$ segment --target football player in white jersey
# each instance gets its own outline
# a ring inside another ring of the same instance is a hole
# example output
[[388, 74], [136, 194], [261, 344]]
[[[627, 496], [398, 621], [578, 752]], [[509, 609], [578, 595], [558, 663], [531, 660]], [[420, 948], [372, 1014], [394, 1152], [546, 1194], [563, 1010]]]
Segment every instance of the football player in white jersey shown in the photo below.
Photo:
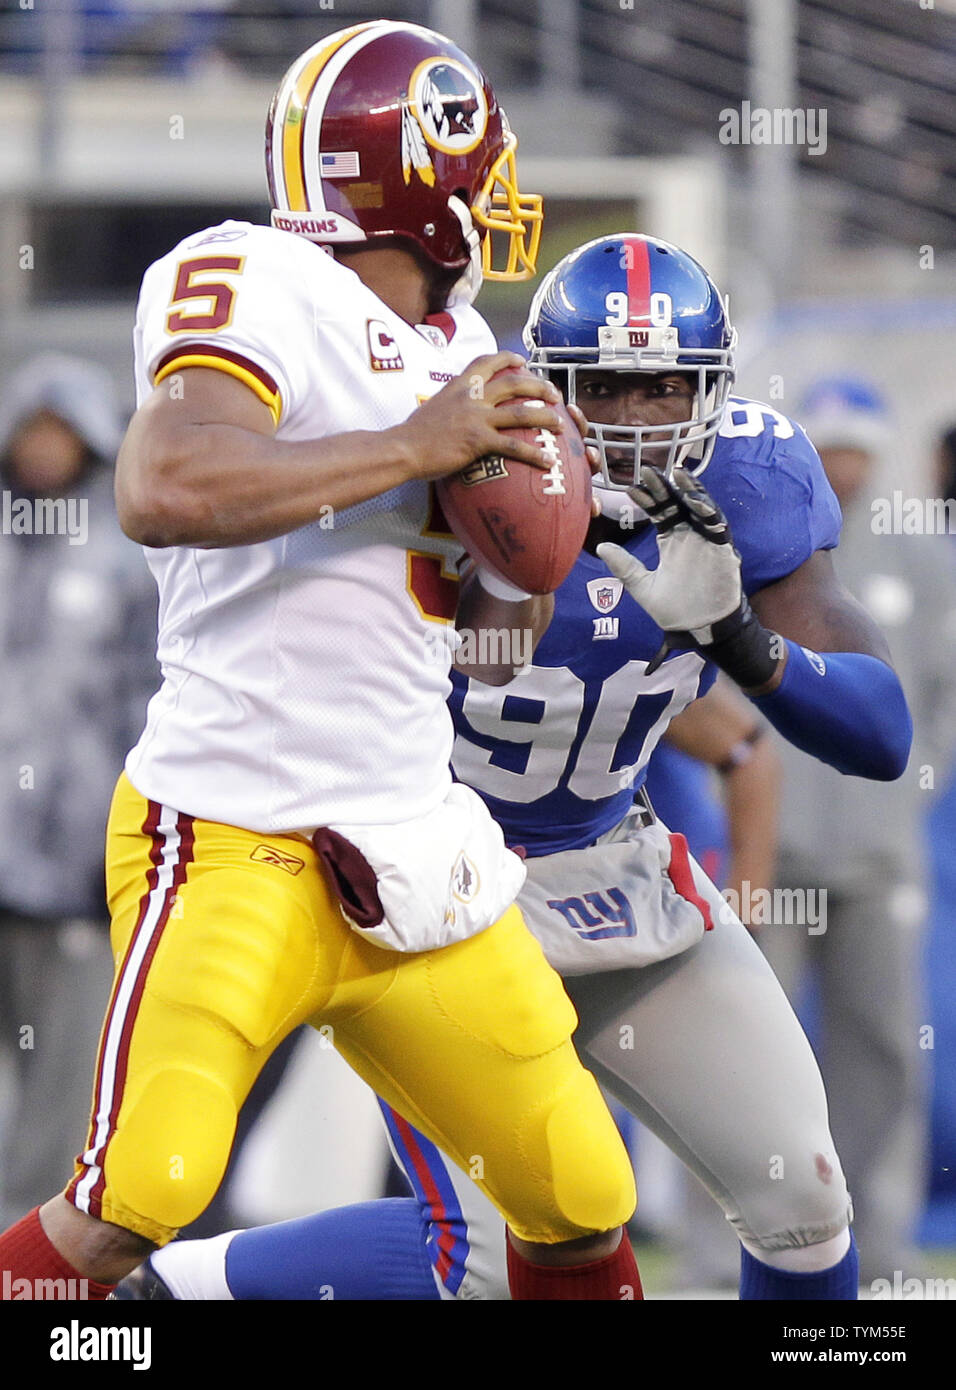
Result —
[[[628, 1158], [595, 1082], [573, 1050], [574, 1010], [513, 902], [526, 872], [476, 793], [452, 781], [448, 667], [459, 643], [454, 626], [544, 629], [552, 602], [520, 595], [479, 571], [458, 593], [459, 543], [438, 520], [428, 482], [492, 451], [546, 468], [539, 450], [507, 439], [511, 427], [561, 428], [556, 387], [529, 374], [491, 380], [518, 357], [500, 353], [471, 303], [482, 272], [517, 279], [533, 273], [541, 200], [517, 192], [513, 137], [487, 79], [451, 41], [413, 25], [378, 21], [339, 31], [303, 53], [277, 88], [266, 139], [273, 226], [227, 222], [188, 238], [145, 272], [134, 334], [139, 407], [119, 455], [116, 490], [123, 528], [144, 545], [160, 591], [159, 650], [164, 680], [115, 792], [106, 851], [116, 975], [97, 1058], [90, 1134], [68, 1189], [0, 1237], [0, 1263], [13, 1280], [85, 1278], [97, 1297], [204, 1208], [222, 1177], [241, 1103], [272, 1049], [302, 1021], [329, 1029], [346, 1060], [465, 1169], [480, 1156], [484, 1187], [510, 1223], [510, 1286], [515, 1298], [615, 1298], [641, 1289], [623, 1226], [636, 1202]], [[508, 259], [496, 270], [492, 240], [504, 235]], [[512, 678], [511, 666], [472, 672], [495, 681]], [[446, 663], [434, 661], [436, 631], [446, 641]]]

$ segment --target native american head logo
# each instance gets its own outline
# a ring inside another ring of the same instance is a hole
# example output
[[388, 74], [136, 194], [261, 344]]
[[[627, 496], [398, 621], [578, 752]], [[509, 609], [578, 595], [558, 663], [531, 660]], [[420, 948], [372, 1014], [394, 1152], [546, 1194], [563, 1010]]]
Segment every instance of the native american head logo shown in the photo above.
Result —
[[476, 868], [462, 851], [456, 860], [451, 872], [451, 892], [453, 897], [460, 902], [465, 903], [471, 902], [478, 894], [480, 887], [480, 879]]
[[412, 74], [403, 111], [402, 134], [406, 183], [413, 165], [426, 183], [432, 184], [434, 179], [428, 147], [447, 154], [460, 155], [474, 150], [484, 137], [488, 122], [488, 108], [482, 82], [477, 72], [454, 59], [443, 57], [432, 57], [419, 64]]
[[410, 99], [426, 140], [434, 147], [447, 153], [462, 154], [474, 149], [484, 136], [488, 117], [487, 105], [481, 81], [477, 74], [455, 60], [447, 58], [432, 58], [421, 63], [412, 75], [409, 88]]

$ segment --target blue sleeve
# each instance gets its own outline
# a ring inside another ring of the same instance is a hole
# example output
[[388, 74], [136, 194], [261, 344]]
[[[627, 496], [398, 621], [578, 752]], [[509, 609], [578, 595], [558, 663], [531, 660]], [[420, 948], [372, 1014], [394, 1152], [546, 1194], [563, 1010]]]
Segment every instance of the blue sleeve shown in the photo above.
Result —
[[759, 438], [729, 441], [719, 469], [714, 469], [713, 486], [706, 473], [702, 479], [726, 514], [736, 547], [741, 556], [743, 586], [748, 595], [793, 572], [818, 549], [831, 549], [838, 544], [842, 520], [840, 508], [817, 452], [802, 429], [795, 423], [793, 437], [778, 440], [769, 428]]
[[894, 671], [883, 660], [860, 653], [814, 653], [787, 639], [788, 657], [780, 685], [768, 695], [751, 697], [755, 705], [791, 744], [846, 774], [877, 780], [894, 781], [904, 772], [912, 746], [913, 726], [905, 695]]

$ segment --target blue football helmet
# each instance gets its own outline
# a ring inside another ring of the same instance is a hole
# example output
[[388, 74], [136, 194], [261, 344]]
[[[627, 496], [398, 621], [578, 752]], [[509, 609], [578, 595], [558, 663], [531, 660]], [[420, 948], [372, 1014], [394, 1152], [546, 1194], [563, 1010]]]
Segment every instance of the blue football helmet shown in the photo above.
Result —
[[[578, 370], [662, 373], [694, 373], [694, 403], [691, 418], [672, 424], [627, 426], [591, 423], [587, 439], [599, 449], [604, 488], [622, 491], [638, 482], [641, 463], [652, 462], [669, 476], [676, 465], [698, 474], [708, 463], [735, 375], [736, 332], [729, 322], [726, 303], [707, 273], [687, 252], [650, 236], [625, 233], [601, 237], [572, 251], [545, 277], [534, 297], [522, 337], [532, 367], [556, 381], [570, 403], [575, 403]], [[628, 482], [614, 482], [609, 469], [609, 457], [616, 471], [633, 458], [633, 472]]]

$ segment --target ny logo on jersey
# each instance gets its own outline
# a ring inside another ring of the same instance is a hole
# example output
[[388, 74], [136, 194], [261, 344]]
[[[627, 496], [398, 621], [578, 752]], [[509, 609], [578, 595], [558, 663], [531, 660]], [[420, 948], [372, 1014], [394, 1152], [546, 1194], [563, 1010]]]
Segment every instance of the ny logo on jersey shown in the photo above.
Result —
[[632, 937], [636, 935], [636, 926], [632, 909], [628, 899], [620, 888], [613, 887], [600, 892], [589, 892], [580, 897], [572, 896], [562, 900], [547, 900], [548, 907], [560, 912], [569, 926], [583, 938], [589, 940], [597, 940], [618, 937]]
[[619, 617], [600, 617], [592, 620], [594, 629], [592, 640], [613, 640], [619, 636]]

